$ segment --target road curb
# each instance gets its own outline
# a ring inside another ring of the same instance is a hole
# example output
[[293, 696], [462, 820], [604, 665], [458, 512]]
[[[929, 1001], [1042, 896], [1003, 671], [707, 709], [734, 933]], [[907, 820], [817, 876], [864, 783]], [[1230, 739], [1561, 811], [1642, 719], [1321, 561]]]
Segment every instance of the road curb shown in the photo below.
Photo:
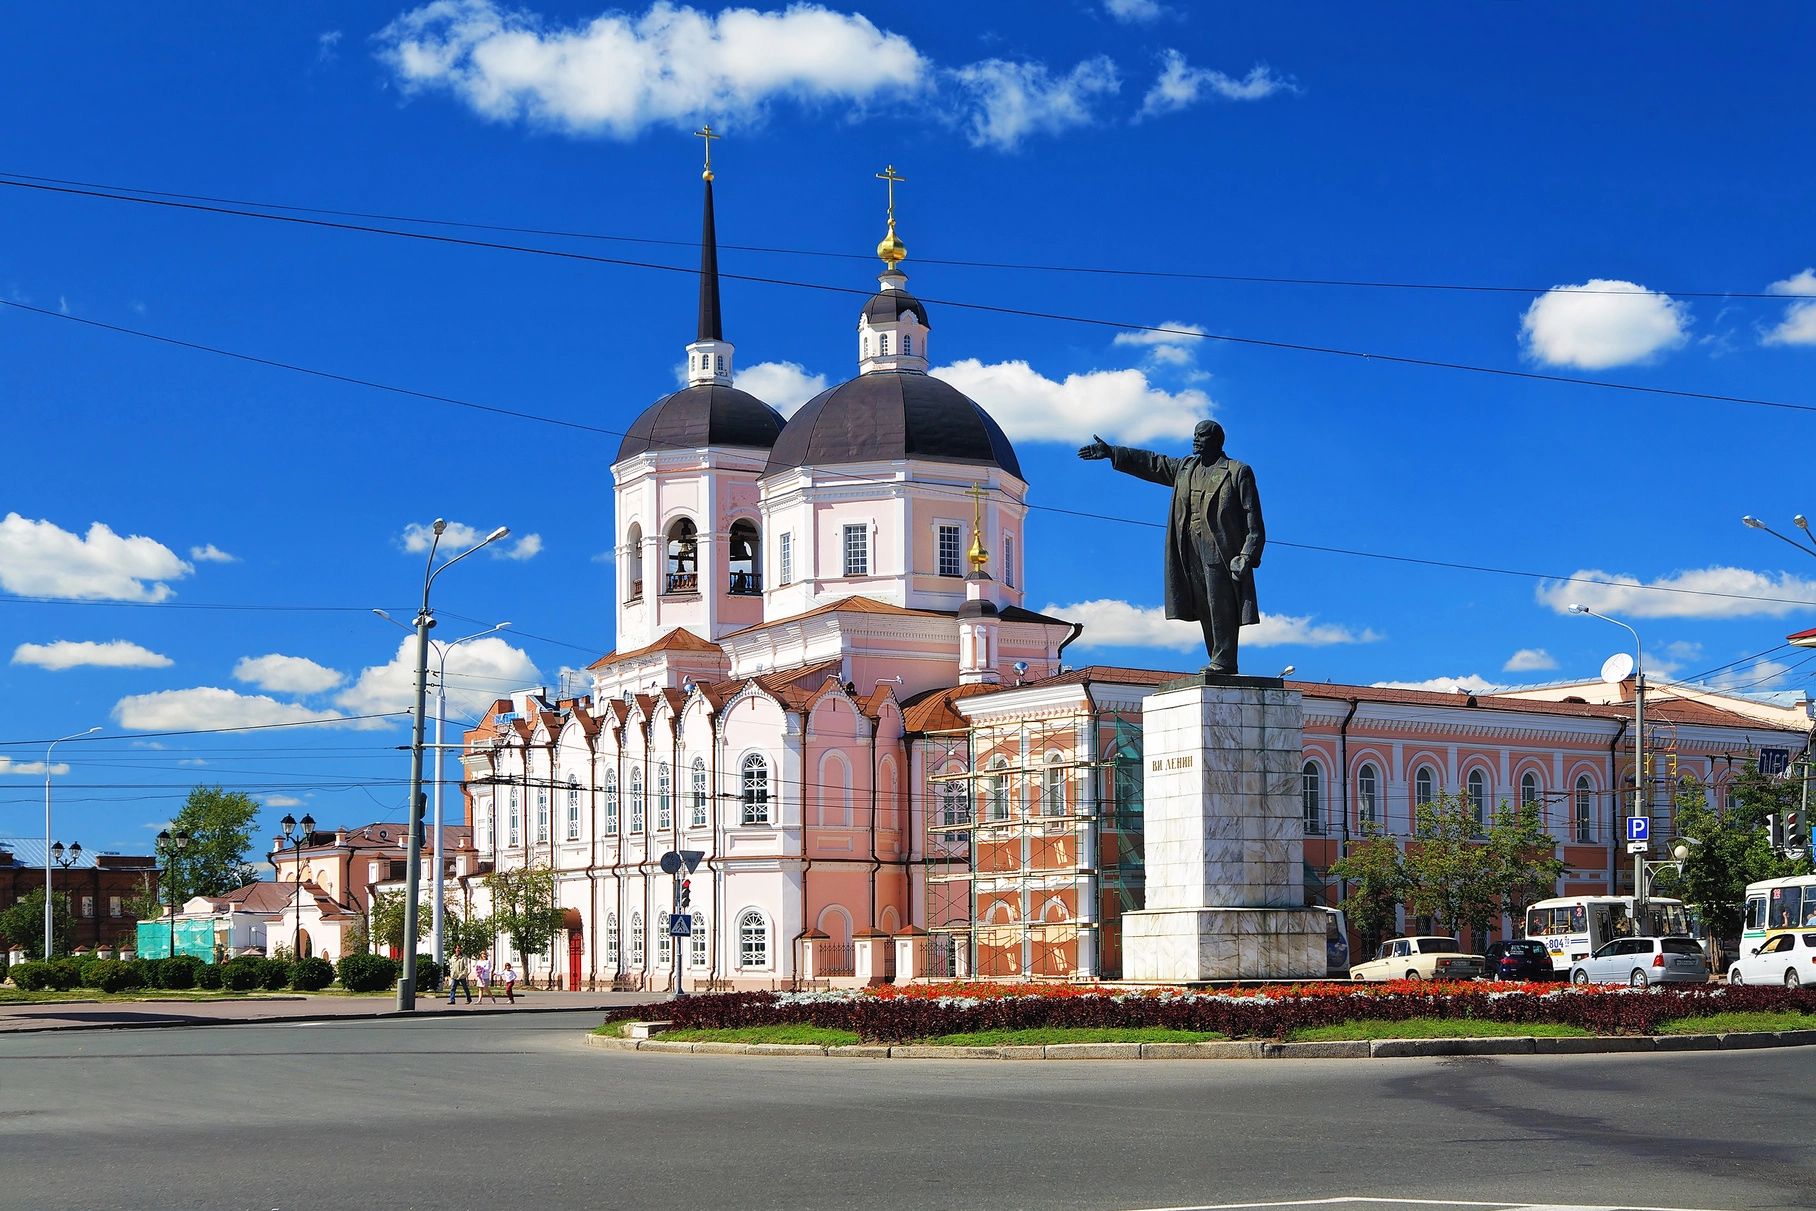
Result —
[[669, 1041], [602, 1036], [588, 1032], [582, 1036], [585, 1044], [610, 1050], [688, 1054], [781, 1056], [804, 1058], [1058, 1060], [1292, 1059], [1348, 1059], [1474, 1056], [1614, 1054], [1757, 1049], [1816, 1045], [1816, 1030], [1653, 1036], [1504, 1036], [1471, 1038], [1389, 1039], [1286, 1043], [1241, 1040], [1188, 1043], [1084, 1043], [995, 1046], [948, 1046], [917, 1044], [832, 1046]]
[[270, 1015], [163, 1021], [53, 1024], [0, 1029], [0, 1041], [11, 1035], [119, 1030], [198, 1028], [260, 1024], [348, 1022], [367, 1022], [381, 1020], [406, 1020], [439, 1017], [456, 1017], [569, 1012], [607, 1012], [618, 1006], [602, 1005], [572, 1005], [568, 1006], [521, 1006], [490, 1009], [468, 1008], [419, 1009], [408, 1012], [390, 1010], [365, 1013]]

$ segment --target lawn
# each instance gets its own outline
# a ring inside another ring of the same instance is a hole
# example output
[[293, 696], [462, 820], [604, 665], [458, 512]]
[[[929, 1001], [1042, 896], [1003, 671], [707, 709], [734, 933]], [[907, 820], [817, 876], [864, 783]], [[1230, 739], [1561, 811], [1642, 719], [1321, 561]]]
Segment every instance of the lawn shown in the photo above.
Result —
[[948, 1034], [925, 1041], [935, 1045], [966, 1046], [1041, 1046], [1054, 1044], [1122, 1042], [1141, 1043], [1217, 1041], [1227, 1037], [1216, 1032], [1199, 1032], [1158, 1027], [1125, 1028], [1067, 1027], [1044, 1027], [1015, 1030], [1003, 1030]]
[[[754, 1044], [804, 1044], [826, 1046], [856, 1045], [861, 1041], [856, 1033], [842, 1030], [821, 1028], [802, 1024], [788, 1024], [740, 1028], [683, 1030], [666, 1031], [660, 1034], [659, 1041], [749, 1043]], [[615, 1024], [609, 1024], [594, 1032], [616, 1037], [619, 1031]]]
[[1673, 1019], [1661, 1023], [1656, 1032], [1660, 1034], [1706, 1034], [1740, 1032], [1774, 1032], [1790, 1030], [1816, 1029], [1816, 1016], [1792, 1011], [1773, 1012], [1761, 1011], [1757, 1012], [1729, 1012]]
[[1297, 1042], [1359, 1040], [1393, 1038], [1531, 1037], [1589, 1037], [1593, 1032], [1578, 1027], [1549, 1023], [1516, 1023], [1463, 1019], [1410, 1018], [1396, 1021], [1367, 1020], [1300, 1029], [1289, 1033], [1289, 1040]]

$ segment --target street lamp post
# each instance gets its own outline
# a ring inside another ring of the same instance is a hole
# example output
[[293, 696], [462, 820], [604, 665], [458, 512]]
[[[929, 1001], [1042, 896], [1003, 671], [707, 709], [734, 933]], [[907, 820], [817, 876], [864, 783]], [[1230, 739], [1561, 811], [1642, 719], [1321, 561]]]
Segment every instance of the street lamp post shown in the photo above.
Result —
[[433, 536], [426, 563], [421, 604], [415, 622], [417, 649], [409, 811], [409, 824], [404, 915], [403, 961], [397, 989], [396, 1008], [399, 1012], [413, 1011], [415, 1000], [416, 935], [418, 919], [418, 896], [420, 891], [424, 797], [422, 791], [425, 736], [426, 691], [429, 630], [435, 623], [429, 603], [433, 581], [449, 567], [493, 542], [509, 536], [509, 528], [500, 526], [479, 543], [435, 568], [433, 560], [447, 523], [438, 517], [432, 525]]
[[[302, 832], [292, 840], [291, 851], [294, 870], [294, 898], [293, 902], [294, 918], [292, 956], [293, 961], [301, 958], [300, 947], [300, 919], [301, 849], [308, 841], [314, 831], [315, 821], [311, 815], [306, 814], [300, 823]], [[280, 822], [285, 838], [291, 838], [299, 823], [287, 813]]]
[[54, 740], [47, 746], [45, 762], [45, 824], [46, 840], [45, 885], [44, 948], [43, 954], [46, 961], [52, 959], [53, 935], [52, 884], [52, 868], [51, 849], [53, 841], [52, 834], [52, 769], [51, 754], [57, 744], [96, 733], [103, 730], [98, 726], [86, 731]]
[[181, 829], [173, 835], [167, 830], [161, 830], [155, 841], [156, 850], [166, 861], [165, 876], [166, 888], [170, 910], [169, 930], [170, 934], [169, 957], [174, 958], [177, 952], [174, 939], [175, 911], [177, 903], [177, 888], [173, 858], [187, 847], [191, 837]]
[[79, 862], [82, 852], [82, 848], [79, 842], [73, 844], [67, 849], [67, 858], [65, 848], [61, 842], [56, 842], [51, 849], [51, 855], [57, 866], [66, 872]]
[[[1643, 666], [1643, 645], [1637, 630], [1625, 622], [1597, 612], [1582, 604], [1568, 605], [1569, 613], [1598, 618], [1628, 630], [1633, 636], [1636, 644], [1635, 667], [1634, 777], [1635, 791], [1631, 814], [1636, 817], [1647, 815], [1644, 713], [1645, 682]], [[1644, 929], [1647, 900], [1645, 857], [1644, 851], [1633, 854], [1635, 864], [1634, 915], [1636, 929]]]

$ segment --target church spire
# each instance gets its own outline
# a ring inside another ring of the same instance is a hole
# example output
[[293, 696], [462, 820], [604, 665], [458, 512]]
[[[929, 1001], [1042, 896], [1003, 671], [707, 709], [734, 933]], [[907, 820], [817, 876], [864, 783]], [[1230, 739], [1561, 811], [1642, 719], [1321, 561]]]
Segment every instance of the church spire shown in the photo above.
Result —
[[733, 347], [723, 338], [717, 258], [713, 187], [714, 175], [711, 165], [711, 142], [721, 137], [708, 125], [695, 134], [705, 140], [704, 190], [698, 313], [696, 340], [688, 346], [689, 357], [687, 378], [689, 385], [731, 385]]

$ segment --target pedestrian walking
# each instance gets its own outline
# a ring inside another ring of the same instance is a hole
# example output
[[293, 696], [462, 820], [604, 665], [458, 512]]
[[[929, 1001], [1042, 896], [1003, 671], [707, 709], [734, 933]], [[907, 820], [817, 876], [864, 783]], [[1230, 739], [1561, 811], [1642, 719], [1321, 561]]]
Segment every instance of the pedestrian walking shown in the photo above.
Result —
[[457, 991], [464, 990], [467, 1004], [471, 1004], [473, 1000], [470, 978], [472, 973], [472, 964], [463, 953], [457, 951], [450, 966], [449, 1004], [454, 1005]]
[[491, 980], [492, 973], [488, 962], [483, 956], [475, 965], [475, 975], [481, 988], [482, 1000], [489, 1000], [495, 1003], [497, 999]]
[[507, 997], [507, 1003], [514, 1004], [514, 987], [518, 977], [511, 963], [507, 961], [504, 968], [502, 977]]

